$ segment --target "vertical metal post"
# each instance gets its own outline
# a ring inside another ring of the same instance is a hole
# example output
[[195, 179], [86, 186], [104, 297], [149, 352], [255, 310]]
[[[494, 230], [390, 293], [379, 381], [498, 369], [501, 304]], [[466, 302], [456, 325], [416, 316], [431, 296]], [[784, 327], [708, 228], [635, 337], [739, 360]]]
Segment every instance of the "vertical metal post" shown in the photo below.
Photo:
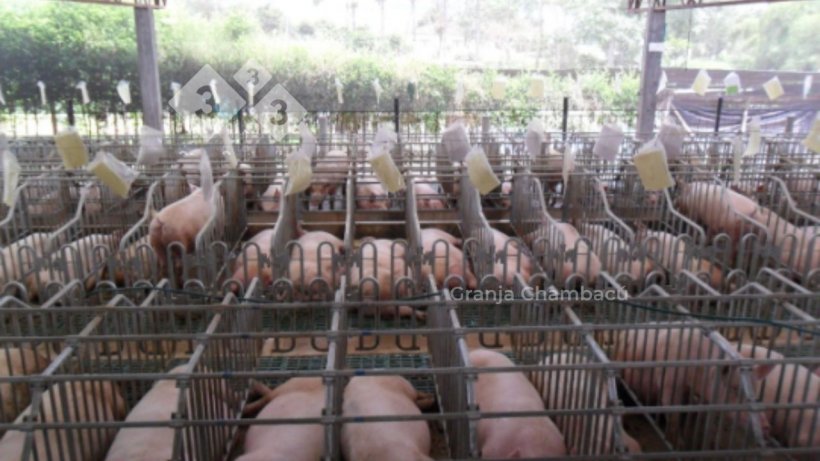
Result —
[[400, 115], [400, 102], [398, 97], [394, 97], [394, 128], [397, 135], [399, 135]]
[[794, 131], [794, 127], [795, 117], [793, 116], [788, 116], [786, 120], [785, 131], [786, 134], [792, 134]]
[[650, 44], [657, 43], [663, 43], [665, 38], [665, 10], [652, 10], [648, 14], [646, 31], [643, 52], [638, 120], [637, 133], [639, 139], [649, 139], [654, 132], [655, 118], [657, 107], [657, 94], [662, 72], [662, 53], [656, 49], [650, 51]]
[[142, 100], [143, 124], [161, 131], [163, 130], [162, 120], [161, 99], [157, 58], [157, 46], [153, 12], [152, 8], [142, 8], [138, 7], [134, 9], [138, 57], [138, 64], [140, 87], [140, 92]]
[[244, 113], [246, 109], [242, 109], [244, 110], [240, 110], [237, 116], [238, 120], [239, 140], [240, 146], [244, 146], [245, 130]]
[[715, 123], [714, 128], [714, 132], [717, 136], [720, 130], [721, 118], [723, 106], [723, 97], [719, 97], [718, 99], [716, 113]]
[[564, 96], [563, 101], [563, 107], [562, 124], [562, 128], [563, 138], [565, 141], [567, 137], [568, 125], [569, 99], [569, 98]]
[[319, 138], [319, 152], [320, 156], [324, 156], [328, 149], [329, 138], [328, 135], [328, 117], [325, 113], [318, 116]]
[[67, 103], [67, 114], [68, 122], [69, 126], [74, 127], [75, 125], [75, 117], [73, 99], [69, 99]]

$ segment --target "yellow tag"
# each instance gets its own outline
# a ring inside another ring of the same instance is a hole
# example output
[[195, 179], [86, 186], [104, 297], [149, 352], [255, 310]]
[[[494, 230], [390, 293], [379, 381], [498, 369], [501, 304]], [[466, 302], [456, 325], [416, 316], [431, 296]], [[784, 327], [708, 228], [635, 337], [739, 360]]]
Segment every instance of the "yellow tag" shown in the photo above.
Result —
[[778, 77], [776, 76], [771, 79], [763, 84], [763, 87], [766, 93], [770, 100], [774, 100], [780, 97], [784, 94], [784, 90], [780, 81]]
[[66, 169], [76, 169], [84, 167], [89, 161], [88, 150], [77, 132], [73, 130], [66, 130], [55, 135], [55, 142], [58, 152], [63, 160]]
[[692, 90], [697, 94], [701, 96], [705, 95], [711, 82], [711, 78], [706, 70], [700, 70], [692, 84]]
[[136, 174], [125, 164], [121, 162], [106, 152], [99, 152], [94, 161], [88, 165], [88, 170], [92, 173], [113, 192], [118, 196], [122, 198], [127, 198], [131, 185], [136, 177]]
[[820, 153], [820, 116], [814, 121], [811, 129], [807, 136], [803, 141], [803, 145], [809, 149], [817, 153]]
[[17, 156], [8, 151], [2, 152], [3, 180], [3, 203], [10, 207], [14, 204], [14, 193], [17, 188], [21, 169], [16, 157]]
[[480, 147], [474, 147], [465, 158], [465, 164], [467, 165], [468, 175], [471, 182], [478, 190], [481, 195], [485, 195], [500, 185], [501, 183], [493, 171], [483, 151]]
[[506, 94], [506, 81], [501, 79], [497, 79], [492, 83], [491, 94], [494, 100], [501, 100], [505, 98]]
[[675, 183], [669, 171], [665, 152], [662, 144], [656, 138], [640, 148], [633, 158], [633, 162], [637, 170], [645, 191], [660, 191], [672, 187]]
[[539, 100], [545, 98], [545, 83], [543, 78], [533, 77], [530, 82], [529, 95], [530, 98]]
[[384, 150], [381, 154], [374, 156], [369, 159], [371, 166], [382, 184], [389, 192], [394, 193], [405, 188], [405, 182], [388, 150]]
[[284, 195], [287, 196], [304, 191], [311, 185], [312, 175], [311, 158], [303, 155], [292, 155], [286, 160], [289, 179], [287, 183], [287, 187]]

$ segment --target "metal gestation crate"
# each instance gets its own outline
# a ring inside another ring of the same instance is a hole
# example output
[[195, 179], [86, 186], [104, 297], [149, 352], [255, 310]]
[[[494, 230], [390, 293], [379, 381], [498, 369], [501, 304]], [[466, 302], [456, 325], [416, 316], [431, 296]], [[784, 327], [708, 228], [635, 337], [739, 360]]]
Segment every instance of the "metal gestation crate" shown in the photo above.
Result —
[[[220, 337], [225, 334], [250, 333], [258, 323], [258, 312], [237, 308], [238, 300], [231, 293], [219, 304], [203, 309], [173, 306], [156, 306], [146, 302], [139, 306], [118, 298], [104, 306], [78, 308], [81, 314], [94, 313], [81, 331], [71, 337], [46, 369], [30, 379], [31, 405], [12, 423], [6, 425], [7, 432], [0, 445], [6, 454], [18, 453], [19, 459], [57, 460], [70, 459], [99, 459], [105, 455], [117, 433], [128, 442], [129, 437], [139, 437], [140, 429], [154, 431], [142, 443], [167, 438], [170, 446], [157, 446], [158, 450], [173, 450], [173, 459], [215, 459], [225, 456], [237, 436], [237, 427], [222, 425], [219, 421], [236, 419], [240, 414], [249, 389], [247, 377], [232, 377], [232, 373], [250, 370], [261, 347], [259, 338]], [[154, 401], [152, 412], [137, 406], [148, 392], [164, 382], [171, 399]], [[176, 316], [201, 317], [201, 321], [169, 330], [167, 326]], [[180, 354], [174, 346], [179, 342], [193, 344], [191, 354]], [[210, 425], [194, 423], [210, 420]], [[19, 312], [3, 312], [12, 316]]]
[[[299, 145], [260, 142], [252, 149], [269, 157], [248, 158], [249, 150], [236, 151], [252, 167], [250, 196], [243, 171], [221, 170], [220, 146], [208, 151], [215, 166], [214, 214], [196, 238], [195, 250], [183, 258], [180, 273], [161, 271], [146, 236], [153, 212], [188, 194], [185, 181], [197, 177], [183, 168], [150, 178], [136, 202], [137, 213], [122, 220], [123, 237], [116, 252], [98, 255], [105, 267], [98, 283], [89, 288], [80, 279], [53, 286], [39, 306], [8, 296], [0, 298], [0, 363], [21, 348], [48, 345], [47, 368], [25, 367], [0, 378], [0, 383], [26, 387], [35, 403], [28, 419], [1, 427], [28, 436], [23, 445], [37, 442], [37, 431], [80, 436], [76, 449], [113, 439], [116, 430], [153, 427], [171, 434], [171, 460], [232, 459], [241, 454], [247, 426], [321, 425], [326, 459], [340, 459], [344, 424], [422, 420], [430, 425], [435, 459], [477, 459], [481, 456], [478, 423], [481, 419], [549, 417], [557, 424], [571, 453], [562, 459], [810, 459], [820, 454], [819, 441], [799, 438], [810, 426], [801, 418], [784, 432], [773, 424], [796, 411], [818, 418], [818, 398], [782, 383], [811, 378], [819, 369], [817, 287], [810, 273], [799, 273], [778, 260], [777, 246], [751, 232], [737, 255], [677, 207], [677, 189], [661, 194], [644, 191], [628, 158], [635, 152], [632, 141], [623, 141], [620, 162], [607, 163], [590, 158], [594, 135], [550, 136], [552, 149], [576, 149], [576, 167], [567, 184], [544, 191], [544, 174], [526, 154], [521, 134], [493, 133], [489, 138], [473, 135], [473, 143], [483, 146], [498, 176], [510, 182], [510, 193], [480, 197], [461, 166], [450, 161], [433, 137], [401, 138], [394, 155], [409, 190], [386, 196], [387, 210], [360, 206], [358, 186], [376, 183], [366, 159], [367, 139], [321, 138], [313, 169], [332, 161], [325, 152], [339, 148], [350, 156], [340, 184], [317, 208], [307, 192], [282, 198], [275, 213], [257, 210], [261, 189], [282, 178], [285, 157]], [[420, 414], [360, 418], [343, 414], [344, 388], [352, 376], [398, 375], [410, 380], [416, 390], [434, 395], [434, 407]], [[241, 418], [255, 380], [272, 387], [298, 377], [314, 377], [324, 383], [324, 410], [311, 418], [287, 419]], [[457, 298], [454, 292], [467, 284], [456, 276], [442, 285], [421, 275], [423, 266], [447, 255], [425, 253], [421, 233], [427, 227], [443, 228], [462, 240], [464, 269], [471, 268], [485, 293], [501, 286], [513, 295], [500, 302]], [[629, 277], [625, 264], [639, 258], [660, 259], [639, 236], [642, 228], [680, 234], [692, 248], [685, 256], [703, 258], [727, 271], [723, 285], [715, 287], [693, 270], [669, 276], [661, 265], [640, 279]], [[543, 398], [545, 410], [527, 414], [482, 412], [475, 399], [476, 380], [484, 373], [523, 372]], [[119, 390], [125, 406], [119, 421], [43, 423], [48, 406], [58, 400], [79, 399], [86, 385]], [[766, 183], [753, 197], [794, 226], [815, 225], [816, 213], [798, 204], [777, 162], [761, 163], [740, 178]], [[170, 416], [133, 423], [120, 421], [157, 382], [169, 380], [180, 393]], [[536, 288], [548, 293], [582, 288], [629, 296], [619, 301], [525, 299]], [[516, 363], [512, 370], [473, 369], [468, 353], [477, 346], [501, 351]], [[682, 164], [671, 168], [675, 176], [689, 182], [729, 183], [723, 169]], [[303, 231], [328, 231], [342, 241], [339, 253], [326, 241], [312, 254], [299, 238]], [[704, 353], [688, 358], [663, 341], [685, 334], [701, 339]], [[422, 209], [414, 185], [434, 184], [445, 209]], [[757, 374], [769, 365], [780, 383], [773, 402]], [[555, 228], [560, 223], [572, 223], [583, 237], [570, 249]], [[93, 232], [98, 223], [79, 221], [58, 235], [82, 236]], [[504, 248], [495, 248], [491, 228], [502, 230], [514, 239]], [[32, 460], [70, 460], [66, 445]], [[588, 225], [600, 225], [620, 237], [596, 238], [586, 231]], [[601, 253], [602, 267], [593, 281], [589, 263], [590, 252]], [[17, 400], [6, 414], [12, 419], [29, 405]], [[644, 376], [668, 394], [639, 387]], [[533, 257], [531, 274], [521, 274], [521, 259]], [[370, 275], [366, 269], [382, 256], [387, 263]], [[708, 138], [687, 149], [709, 152]], [[388, 247], [376, 246], [368, 237], [391, 239]], [[642, 453], [630, 452], [630, 438], [641, 444]], [[714, 159], [732, 160], [718, 145]], [[248, 241], [262, 230], [271, 238]], [[640, 336], [652, 339], [637, 344], [626, 339]], [[314, 263], [321, 269], [309, 274], [305, 266]], [[635, 351], [654, 355], [638, 361]]]

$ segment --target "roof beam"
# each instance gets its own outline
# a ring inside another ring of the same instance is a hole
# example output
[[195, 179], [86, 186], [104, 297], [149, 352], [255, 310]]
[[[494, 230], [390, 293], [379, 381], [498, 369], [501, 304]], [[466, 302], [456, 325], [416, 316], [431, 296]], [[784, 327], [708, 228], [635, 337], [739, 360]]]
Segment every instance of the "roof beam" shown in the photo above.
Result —
[[726, 6], [759, 3], [776, 3], [796, 0], [627, 0], [627, 9], [631, 12], [642, 12], [654, 10], [671, 10]]
[[123, 6], [135, 8], [156, 9], [161, 9], [166, 6], [167, 0], [66, 0], [79, 3], [86, 3], [117, 6]]

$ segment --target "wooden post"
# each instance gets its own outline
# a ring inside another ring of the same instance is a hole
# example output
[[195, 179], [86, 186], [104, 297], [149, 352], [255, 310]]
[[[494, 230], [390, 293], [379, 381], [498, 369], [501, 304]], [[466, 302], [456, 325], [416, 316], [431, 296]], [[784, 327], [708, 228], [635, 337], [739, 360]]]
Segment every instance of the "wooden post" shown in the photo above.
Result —
[[663, 43], [665, 35], [665, 10], [653, 10], [648, 13], [646, 31], [643, 52], [643, 62], [641, 75], [639, 109], [637, 135], [639, 139], [647, 139], [651, 137], [654, 131], [655, 115], [657, 108], [657, 92], [662, 73], [662, 52], [650, 51], [650, 43]]
[[162, 118], [162, 108], [157, 59], [157, 46], [153, 12], [151, 8], [138, 8], [134, 8], [135, 14], [135, 26], [137, 38], [138, 60], [138, 65], [143, 116], [143, 123], [152, 128], [163, 131]]

